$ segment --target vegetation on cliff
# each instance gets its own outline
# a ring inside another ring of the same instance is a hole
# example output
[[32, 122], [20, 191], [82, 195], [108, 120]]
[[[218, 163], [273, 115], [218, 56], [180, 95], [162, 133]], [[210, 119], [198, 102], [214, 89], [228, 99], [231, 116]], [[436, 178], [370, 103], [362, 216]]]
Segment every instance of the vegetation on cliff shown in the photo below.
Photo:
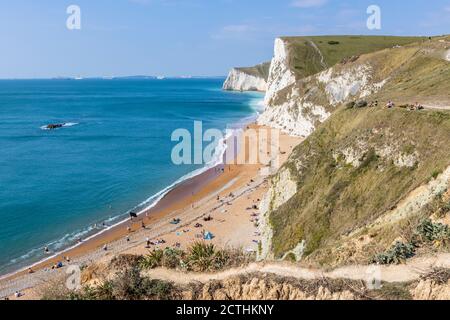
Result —
[[[423, 111], [413, 112], [402, 109], [365, 108], [359, 109], [349, 109], [341, 108], [303, 143], [296, 148], [286, 165], [297, 182], [297, 193], [286, 203], [270, 214], [270, 220], [273, 231], [273, 251], [276, 257], [280, 257], [299, 244], [302, 240], [306, 240], [305, 256], [318, 255], [318, 251], [324, 251], [328, 245], [337, 243], [344, 236], [359, 228], [363, 228], [387, 212], [394, 209], [404, 197], [417, 188], [433, 179], [450, 165], [450, 155], [447, 148], [450, 143], [450, 112], [438, 111]], [[324, 253], [328, 260], [333, 257]]]
[[255, 66], [251, 67], [239, 67], [235, 69], [237, 70], [247, 74], [267, 80], [269, 73], [270, 66], [270, 62], [264, 62], [266, 63], [259, 64]]
[[424, 40], [426, 38], [420, 37], [373, 36], [311, 36], [309, 37], [282, 37], [288, 45], [291, 66], [296, 72], [299, 78], [304, 78], [318, 73], [352, 57], [356, 57], [360, 55], [396, 46], [401, 46]]

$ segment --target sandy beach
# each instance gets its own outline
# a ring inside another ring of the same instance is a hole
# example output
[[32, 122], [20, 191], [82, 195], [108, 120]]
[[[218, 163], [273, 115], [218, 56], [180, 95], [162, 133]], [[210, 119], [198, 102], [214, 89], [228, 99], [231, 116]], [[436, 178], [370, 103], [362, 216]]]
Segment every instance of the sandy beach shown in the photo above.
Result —
[[[8, 297], [14, 299], [14, 293], [18, 291], [23, 295], [19, 299], [39, 299], [39, 288], [50, 280], [63, 276], [68, 265], [88, 266], [93, 263], [106, 262], [118, 254], [145, 254], [155, 248], [174, 246], [184, 249], [194, 242], [202, 239], [206, 230], [215, 236], [210, 242], [222, 247], [240, 248], [249, 252], [256, 251], [260, 237], [258, 229], [258, 206], [268, 187], [267, 175], [261, 173], [265, 166], [261, 164], [226, 164], [210, 169], [202, 174], [188, 180], [176, 187], [163, 198], [157, 205], [131, 221], [124, 222], [109, 230], [71, 249], [33, 266], [30, 274], [28, 269], [8, 276], [0, 280], [0, 298]], [[270, 155], [280, 157], [279, 165], [285, 163], [293, 148], [303, 140], [280, 133], [278, 155]], [[250, 154], [262, 146], [248, 145], [239, 152], [238, 156], [248, 160]], [[261, 129], [274, 130], [252, 124], [246, 129]], [[64, 263], [62, 268], [51, 268], [59, 262]], [[150, 248], [146, 248], [147, 238], [153, 243]], [[174, 219], [179, 219], [179, 224], [172, 224]], [[262, 143], [271, 144], [270, 138]]]

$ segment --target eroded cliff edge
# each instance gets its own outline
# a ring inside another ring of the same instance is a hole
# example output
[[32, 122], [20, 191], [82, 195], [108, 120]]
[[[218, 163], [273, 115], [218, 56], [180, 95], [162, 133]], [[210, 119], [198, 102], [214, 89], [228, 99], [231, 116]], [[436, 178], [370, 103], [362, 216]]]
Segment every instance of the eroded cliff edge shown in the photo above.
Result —
[[270, 66], [270, 62], [266, 62], [253, 67], [237, 68], [233, 68], [230, 72], [227, 78], [224, 83], [223, 88], [224, 90], [235, 91], [254, 91], [265, 92], [267, 89], [267, 80]]

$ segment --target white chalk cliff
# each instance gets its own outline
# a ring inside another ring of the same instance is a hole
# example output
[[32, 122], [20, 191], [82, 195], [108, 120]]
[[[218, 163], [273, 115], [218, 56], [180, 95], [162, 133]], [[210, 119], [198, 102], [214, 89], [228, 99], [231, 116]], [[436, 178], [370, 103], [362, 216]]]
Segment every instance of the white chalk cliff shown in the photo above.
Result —
[[233, 68], [230, 72], [223, 86], [223, 90], [238, 91], [259, 91], [263, 92], [267, 90], [267, 85], [266, 81], [263, 77], [255, 75], [249, 74], [242, 70], [237, 68]]
[[[306, 137], [313, 133], [317, 126], [329, 118], [338, 105], [350, 100], [361, 99], [381, 89], [387, 80], [375, 81], [377, 77], [373, 71], [373, 67], [367, 62], [350, 64], [343, 66], [335, 66], [317, 74], [303, 79], [296, 76], [296, 72], [290, 63], [289, 42], [279, 38], [275, 42], [274, 58], [271, 63], [267, 84], [265, 100], [266, 109], [257, 120], [259, 124], [277, 128], [291, 135]], [[272, 233], [269, 218], [271, 212], [288, 201], [296, 192], [296, 182], [290, 177], [289, 170], [285, 169], [274, 176], [270, 189], [262, 201], [261, 208], [262, 219], [261, 223], [262, 239], [258, 255], [259, 259], [273, 258], [271, 251]], [[289, 252], [295, 255], [296, 259], [300, 259], [304, 248], [304, 242], [300, 242], [298, 246]]]
[[296, 82], [295, 73], [291, 70], [289, 62], [289, 56], [287, 48], [287, 44], [282, 39], [278, 38], [275, 40], [274, 55], [270, 67], [268, 79], [267, 90], [265, 100], [265, 105], [274, 105], [273, 101], [277, 96], [280, 91]]
[[315, 75], [302, 79], [297, 79], [295, 69], [290, 64], [289, 42], [278, 37], [275, 42], [274, 57], [272, 61], [268, 78], [265, 100], [266, 109], [258, 120], [259, 124], [277, 128], [291, 135], [306, 137], [312, 133], [318, 124], [324, 122], [331, 114], [337, 105], [351, 99], [361, 99], [381, 89], [387, 80], [375, 82], [371, 65], [367, 63], [354, 63], [343, 66], [335, 66]]

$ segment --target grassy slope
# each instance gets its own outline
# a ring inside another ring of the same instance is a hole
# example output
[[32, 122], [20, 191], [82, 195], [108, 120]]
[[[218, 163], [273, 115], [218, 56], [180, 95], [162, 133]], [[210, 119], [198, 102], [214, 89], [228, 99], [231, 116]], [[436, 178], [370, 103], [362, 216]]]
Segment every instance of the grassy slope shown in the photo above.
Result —
[[[270, 219], [274, 230], [273, 245], [275, 256], [279, 257], [287, 251], [293, 248], [303, 239], [307, 240], [306, 256], [311, 254], [320, 247], [336, 240], [339, 236], [366, 224], [397, 204], [400, 199], [417, 187], [429, 181], [434, 173], [441, 171], [450, 164], [450, 156], [448, 149], [450, 142], [450, 112], [427, 111], [419, 112], [411, 112], [401, 109], [388, 110], [380, 108], [339, 110], [302, 144], [297, 147], [286, 165], [298, 180], [298, 191], [295, 196], [277, 210], [271, 214]], [[332, 152], [356, 145], [358, 141], [363, 141], [372, 147], [381, 146], [398, 145], [398, 150], [406, 154], [418, 153], [419, 164], [412, 168], [400, 168], [395, 166], [391, 160], [380, 158], [371, 149], [364, 155], [362, 164], [358, 169], [346, 164], [340, 159], [334, 160]], [[377, 133], [372, 132], [375, 127]]]
[[[450, 103], [450, 64], [433, 52], [440, 53], [442, 48], [435, 48], [437, 44], [431, 43], [427, 45], [425, 50], [416, 50], [412, 59], [402, 65], [392, 77], [388, 86], [377, 95], [378, 98], [384, 100], [391, 99], [395, 99], [402, 103], [413, 103], [417, 101], [430, 104], [437, 103]], [[429, 50], [436, 50], [431, 53], [427, 52]]]
[[[405, 195], [427, 181], [435, 174], [450, 164], [450, 154], [447, 149], [450, 142], [450, 112], [438, 111], [409, 112], [403, 109], [388, 110], [380, 108], [375, 109], [347, 110], [340, 106], [327, 122], [319, 126], [316, 132], [297, 148], [287, 165], [298, 179], [299, 190], [294, 197], [269, 217], [274, 228], [273, 249], [277, 258], [292, 249], [303, 239], [307, 240], [306, 254], [315, 258], [323, 248], [335, 245], [340, 236], [365, 225], [378, 217], [397, 204]], [[339, 62], [341, 58], [360, 52], [368, 52], [400, 44], [401, 48], [379, 50], [362, 56], [353, 64], [338, 64], [334, 67], [336, 71], [360, 64], [369, 64], [373, 70], [372, 79], [373, 83], [388, 80], [381, 92], [366, 98], [369, 102], [378, 99], [382, 107], [390, 98], [398, 105], [409, 103], [414, 103], [450, 105], [450, 63], [442, 58], [442, 53], [448, 50], [448, 43], [441, 43], [438, 39], [422, 41], [417, 38], [365, 37], [310, 37], [321, 50], [327, 65]], [[307, 74], [316, 72], [323, 67], [317, 52], [308, 42], [308, 38], [289, 38], [289, 49], [293, 57], [291, 63], [303, 65]], [[378, 157], [370, 148], [396, 146], [397, 155], [419, 153], [419, 165], [413, 168], [396, 167], [392, 160]], [[369, 151], [364, 155], [363, 164], [359, 169], [333, 158], [333, 152], [351, 147], [358, 148], [359, 141], [369, 146]], [[308, 82], [308, 78], [297, 83], [301, 87], [301, 92], [306, 92], [317, 84]], [[319, 92], [316, 103], [326, 106], [323, 94]], [[331, 40], [339, 41], [340, 45], [328, 45]], [[379, 129], [377, 135], [372, 132], [373, 128]], [[341, 45], [342, 52], [333, 49]]]
[[[345, 58], [368, 53], [392, 47], [396, 45], [404, 45], [421, 41], [425, 38], [415, 37], [402, 37], [380, 36], [313, 36], [311, 37], [284, 37], [283, 39], [287, 40], [291, 58], [291, 64], [298, 74], [299, 78], [306, 77], [317, 73], [340, 62]], [[313, 42], [320, 51], [323, 57], [324, 66], [322, 59], [316, 48], [310, 43]], [[336, 41], [340, 44], [329, 44], [329, 41]]]

